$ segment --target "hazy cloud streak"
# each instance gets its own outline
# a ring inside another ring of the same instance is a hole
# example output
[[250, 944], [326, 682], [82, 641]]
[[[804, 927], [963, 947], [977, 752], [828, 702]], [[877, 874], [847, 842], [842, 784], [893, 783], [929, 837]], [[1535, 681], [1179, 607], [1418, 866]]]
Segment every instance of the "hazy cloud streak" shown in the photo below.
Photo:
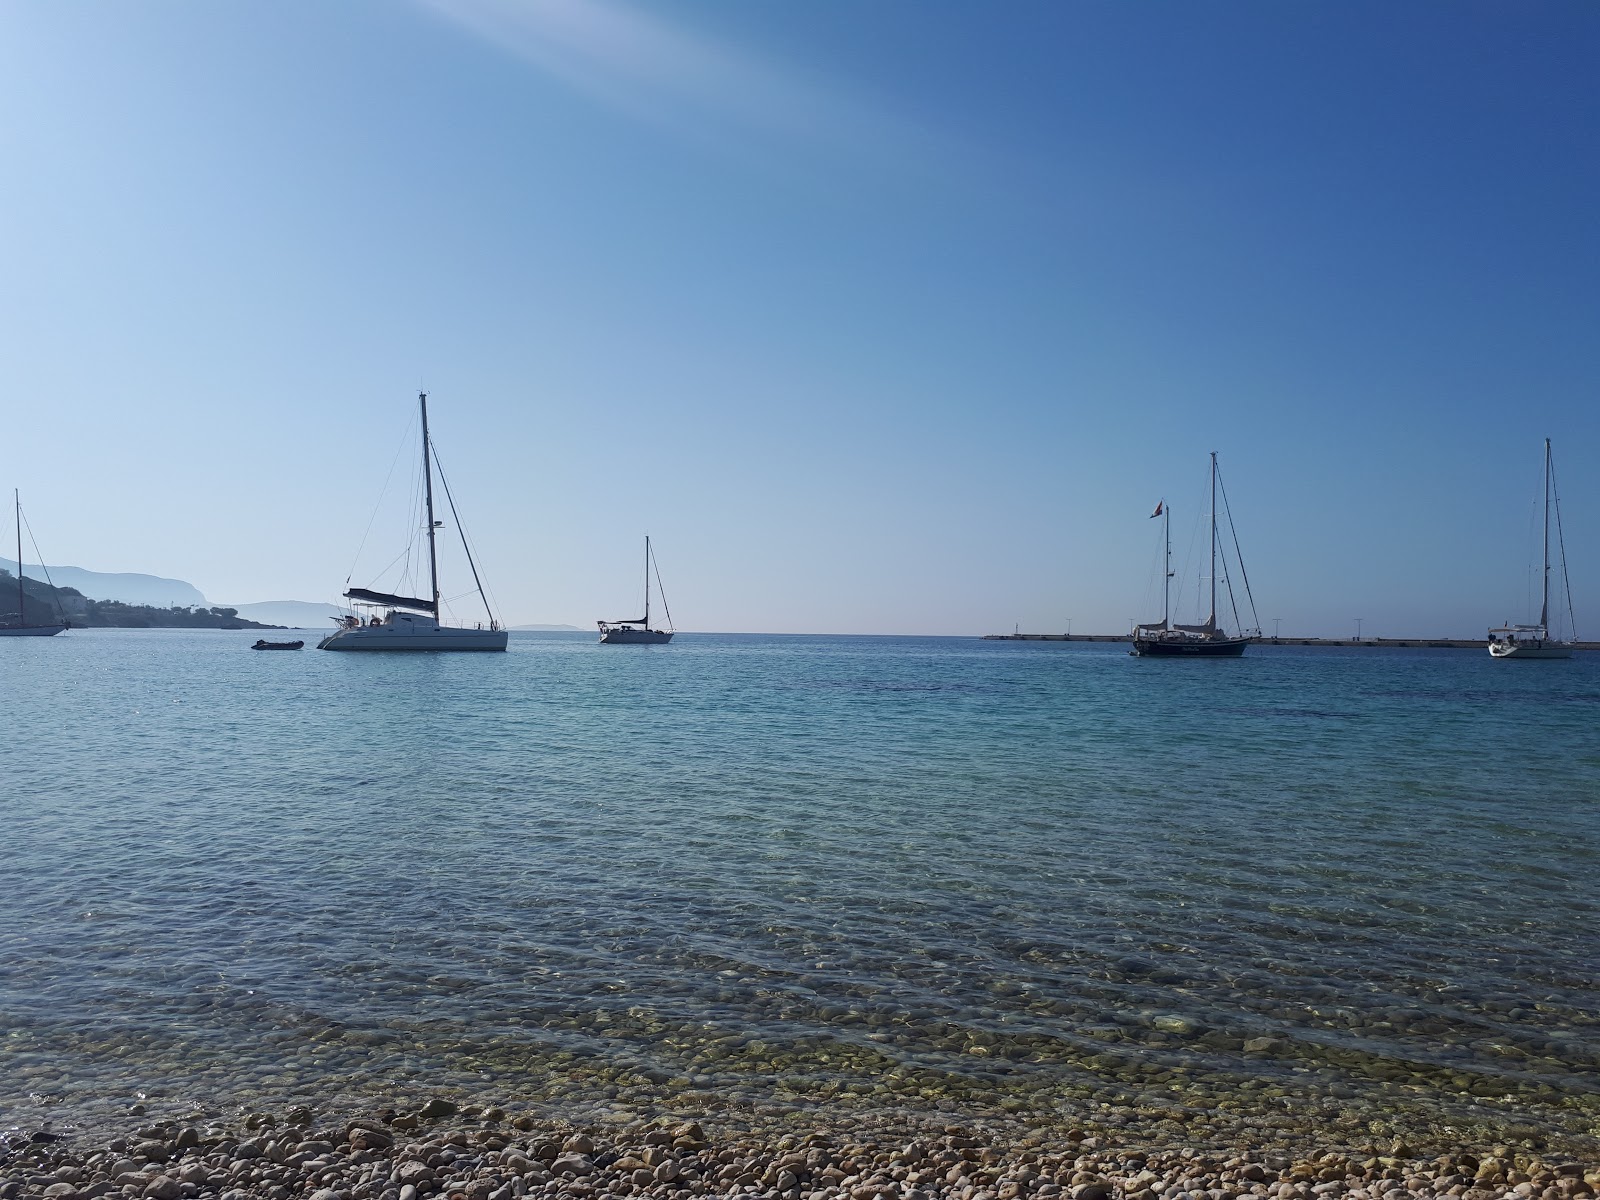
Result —
[[776, 139], [787, 153], [806, 147], [874, 160], [922, 158], [934, 152], [936, 139], [929, 131], [836, 83], [808, 78], [790, 68], [670, 26], [650, 14], [611, 0], [418, 0], [425, 8], [529, 63], [577, 91], [636, 120], [667, 127], [681, 136], [716, 142], [731, 138], [768, 148]]

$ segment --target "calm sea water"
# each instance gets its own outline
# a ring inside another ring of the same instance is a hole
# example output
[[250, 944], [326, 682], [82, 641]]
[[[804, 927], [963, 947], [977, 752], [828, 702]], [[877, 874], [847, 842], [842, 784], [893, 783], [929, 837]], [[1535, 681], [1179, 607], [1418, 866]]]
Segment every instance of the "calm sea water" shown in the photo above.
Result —
[[1474, 1139], [1591, 1146], [1600, 1120], [1600, 662], [1492, 662], [1484, 652], [1257, 648], [1235, 662], [1140, 661], [1120, 647], [932, 639], [681, 635], [670, 647], [598, 647], [588, 635], [514, 635], [507, 655], [250, 654], [254, 632], [76, 631], [57, 639], [0, 642], [0, 1124], [95, 1122], [130, 1108], [398, 1102], [435, 1090], [628, 1117], [660, 1110], [930, 1112], [1022, 1121], [1099, 1122], [1234, 1137], [1302, 1124], [1361, 1138]]

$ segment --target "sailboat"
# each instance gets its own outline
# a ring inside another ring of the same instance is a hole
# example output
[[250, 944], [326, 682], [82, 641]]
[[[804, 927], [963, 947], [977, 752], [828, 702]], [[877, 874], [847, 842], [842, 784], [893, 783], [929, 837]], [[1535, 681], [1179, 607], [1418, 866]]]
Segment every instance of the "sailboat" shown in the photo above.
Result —
[[[441, 604], [437, 561], [436, 534], [439, 524], [434, 517], [432, 445], [428, 428], [427, 395], [423, 391], [419, 396], [430, 593], [428, 597], [413, 597], [366, 588], [350, 587], [343, 594], [355, 606], [369, 610], [369, 616], [350, 615], [334, 618], [340, 626], [318, 642], [318, 649], [344, 651], [505, 651], [509, 635], [491, 615], [488, 627], [467, 628], [442, 624], [440, 617]], [[477, 589], [486, 611], [490, 609], [464, 536], [462, 540]], [[444, 480], [452, 515], [456, 512], [447, 484]]]
[[1488, 651], [1494, 658], [1533, 658], [1548, 659], [1571, 658], [1577, 641], [1553, 639], [1549, 636], [1550, 582], [1550, 519], [1553, 496], [1557, 524], [1558, 544], [1560, 548], [1563, 592], [1567, 598], [1569, 623], [1572, 619], [1571, 599], [1559, 510], [1559, 498], [1555, 494], [1550, 438], [1546, 438], [1543, 481], [1543, 544], [1542, 599], [1538, 625], [1506, 625], [1488, 630]]
[[[647, 534], [645, 542], [644, 616], [638, 620], [597, 621], [601, 644], [663, 644], [671, 641], [673, 633], [670, 611], [665, 600], [664, 590], [660, 588], [659, 570], [655, 566], [650, 539]], [[667, 629], [650, 629], [650, 582], [653, 567], [663, 608], [667, 616]]]
[[23, 580], [22, 523], [19, 492], [14, 491], [17, 552], [17, 610], [14, 623], [0, 625], [0, 636], [23, 636], [44, 637], [53, 636], [66, 630], [69, 626], [64, 619], [47, 623], [28, 624]]
[[[1165, 552], [1163, 586], [1164, 609], [1162, 622], [1135, 625], [1131, 654], [1138, 656], [1241, 657], [1247, 645], [1259, 637], [1259, 624], [1242, 561], [1239, 566], [1255, 627], [1230, 636], [1219, 624], [1217, 618], [1217, 570], [1218, 558], [1217, 494], [1219, 479], [1216, 451], [1210, 454], [1210, 610], [1205, 623], [1196, 625], [1177, 624], [1171, 620], [1171, 562], [1170, 507], [1162, 500], [1153, 516], [1163, 515]], [[1223, 554], [1224, 579], [1238, 624], [1237, 608], [1233, 601], [1231, 578], [1226, 573], [1226, 558]], [[1237, 534], [1233, 538], [1237, 557]], [[1228, 526], [1232, 533], [1231, 511]]]

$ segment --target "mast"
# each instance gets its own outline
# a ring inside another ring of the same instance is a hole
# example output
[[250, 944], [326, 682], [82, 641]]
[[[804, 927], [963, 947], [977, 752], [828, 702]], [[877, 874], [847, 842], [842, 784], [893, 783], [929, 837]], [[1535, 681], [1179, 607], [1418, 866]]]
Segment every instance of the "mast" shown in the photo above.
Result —
[[1207, 625], [1213, 633], [1216, 629], [1216, 497], [1217, 453], [1213, 451], [1210, 455], [1211, 461], [1211, 502], [1210, 523], [1211, 527], [1210, 612]]
[[1551, 459], [1551, 447], [1550, 438], [1545, 438], [1546, 451], [1544, 464], [1543, 495], [1544, 508], [1543, 517], [1543, 558], [1542, 581], [1542, 601], [1540, 623], [1542, 637], [1548, 634], [1548, 601], [1550, 566], [1549, 557], [1549, 514]]
[[645, 541], [644, 586], [644, 625], [647, 631], [649, 628], [649, 590], [650, 540], [647, 534]]
[[22, 549], [20, 510], [20, 494], [19, 489], [14, 489], [14, 506], [16, 521], [17, 561], [18, 611], [18, 622], [19, 626], [25, 625], [25, 603], [23, 587]]
[[1164, 532], [1165, 538], [1164, 601], [1163, 624], [1163, 630], [1170, 629], [1170, 580], [1172, 578], [1171, 565], [1170, 516], [1170, 506], [1163, 504]]
[[435, 540], [436, 536], [431, 473], [430, 443], [425, 392], [418, 392], [421, 412], [422, 452], [425, 482], [426, 511], [432, 607], [436, 622], [440, 619], [440, 612]]

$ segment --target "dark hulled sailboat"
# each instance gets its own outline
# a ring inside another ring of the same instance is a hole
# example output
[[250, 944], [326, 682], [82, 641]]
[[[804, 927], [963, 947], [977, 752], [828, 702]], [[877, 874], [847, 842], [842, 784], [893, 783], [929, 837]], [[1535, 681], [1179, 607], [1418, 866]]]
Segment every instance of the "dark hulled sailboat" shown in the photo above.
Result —
[[[664, 593], [660, 586], [659, 571], [654, 562], [650, 539], [647, 534], [645, 541], [644, 615], [641, 619], [597, 622], [601, 644], [664, 644], [670, 641], [674, 632]], [[667, 616], [667, 629], [654, 629], [650, 628], [650, 582], [653, 567], [656, 575], [657, 590], [661, 592], [661, 602]]]
[[[1230, 636], [1219, 624], [1217, 618], [1217, 564], [1218, 560], [1217, 513], [1218, 468], [1216, 451], [1210, 454], [1210, 600], [1208, 617], [1203, 624], [1183, 625], [1171, 620], [1171, 562], [1170, 507], [1162, 500], [1156, 514], [1164, 517], [1163, 620], [1158, 624], [1135, 625], [1131, 654], [1138, 656], [1204, 657], [1241, 657], [1247, 645], [1259, 637], [1259, 625], [1241, 558], [1239, 566], [1255, 627]], [[1233, 599], [1231, 577], [1225, 577], [1231, 604]], [[1235, 624], [1240, 624], [1235, 606]], [[1234, 540], [1237, 556], [1237, 537], [1235, 533]], [[1232, 531], [1231, 512], [1228, 526]]]

